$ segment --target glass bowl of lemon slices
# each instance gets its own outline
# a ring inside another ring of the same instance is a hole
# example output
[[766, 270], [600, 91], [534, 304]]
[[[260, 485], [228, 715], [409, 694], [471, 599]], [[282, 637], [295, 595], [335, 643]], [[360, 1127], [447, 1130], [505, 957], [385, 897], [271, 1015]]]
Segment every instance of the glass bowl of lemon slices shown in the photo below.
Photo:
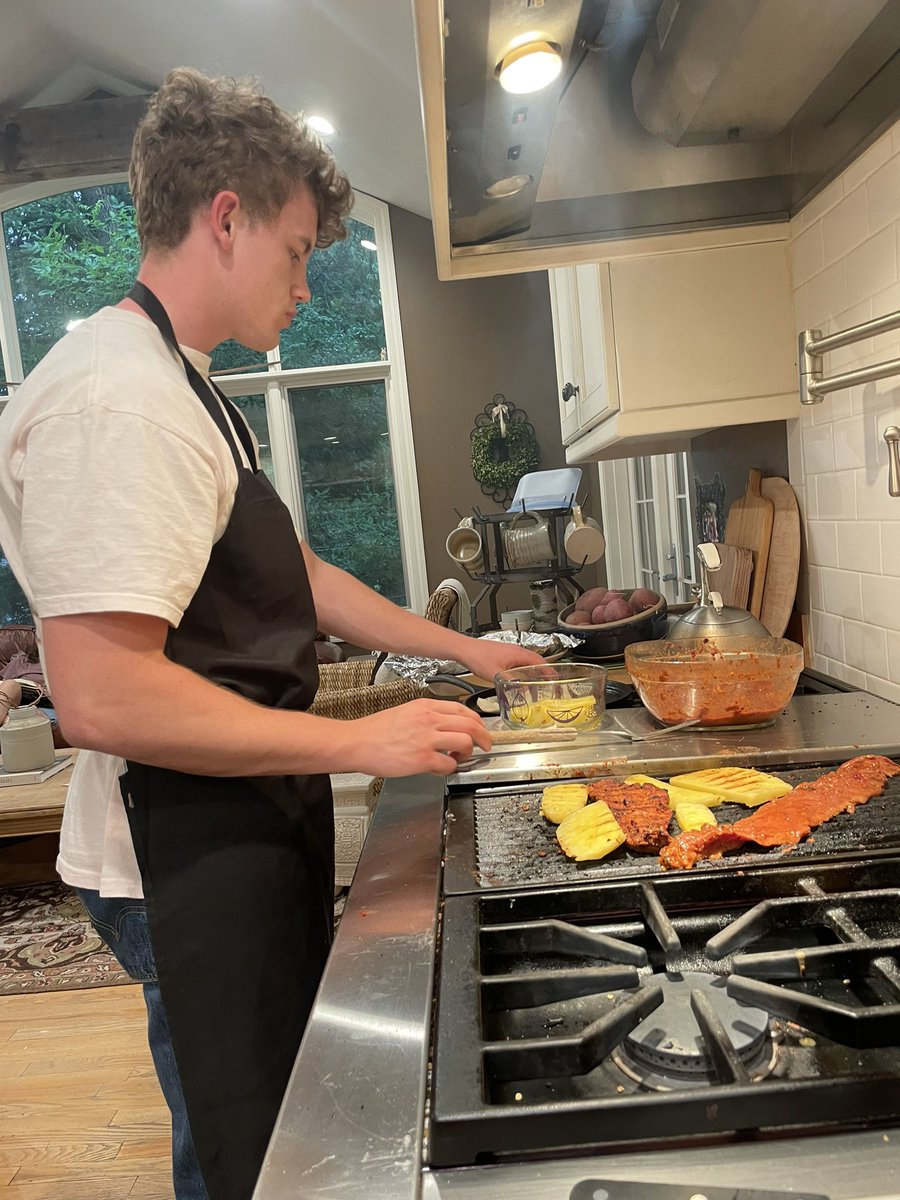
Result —
[[580, 664], [547, 664], [502, 670], [494, 678], [501, 716], [506, 725], [515, 729], [557, 729], [575, 731], [595, 729], [601, 724], [605, 711], [606, 669], [600, 666]]

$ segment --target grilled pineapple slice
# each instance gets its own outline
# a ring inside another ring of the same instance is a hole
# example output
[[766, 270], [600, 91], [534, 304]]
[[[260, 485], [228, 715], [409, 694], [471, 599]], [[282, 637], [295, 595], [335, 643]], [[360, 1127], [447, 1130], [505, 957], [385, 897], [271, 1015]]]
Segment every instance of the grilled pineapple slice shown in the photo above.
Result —
[[625, 782], [631, 784], [644, 784], [654, 786], [666, 791], [669, 798], [669, 808], [675, 810], [677, 804], [684, 802], [700, 803], [708, 808], [719, 804], [728, 798], [722, 793], [704, 792], [677, 786], [670, 782], [665, 782], [649, 776], [637, 774], [626, 777]]
[[717, 825], [716, 819], [704, 803], [695, 801], [684, 801], [675, 805], [675, 817], [679, 828], [683, 831], [697, 830], [709, 825]]
[[588, 861], [601, 859], [625, 843], [625, 836], [615, 820], [607, 804], [602, 801], [596, 801], [566, 817], [557, 829], [557, 839], [565, 854], [577, 861]]
[[585, 785], [577, 784], [554, 784], [543, 789], [540, 812], [548, 820], [557, 825], [567, 817], [585, 806], [588, 798], [588, 789]]
[[703, 793], [722, 795], [726, 800], [754, 807], [787, 794], [793, 790], [791, 785], [776, 777], [754, 769], [734, 767], [726, 767], [692, 772], [672, 777], [671, 783]]

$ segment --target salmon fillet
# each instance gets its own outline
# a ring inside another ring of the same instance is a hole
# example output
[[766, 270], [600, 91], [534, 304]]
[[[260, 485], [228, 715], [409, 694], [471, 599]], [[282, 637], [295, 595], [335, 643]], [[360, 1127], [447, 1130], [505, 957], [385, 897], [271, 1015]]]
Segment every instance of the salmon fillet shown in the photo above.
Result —
[[887, 779], [900, 773], [900, 766], [886, 757], [870, 755], [854, 758], [815, 780], [799, 784], [791, 793], [762, 805], [753, 814], [730, 825], [713, 826], [680, 834], [664, 846], [660, 854], [661, 865], [666, 868], [689, 869], [699, 860], [719, 857], [725, 852], [750, 843], [770, 847], [797, 844], [817, 826], [842, 812], [853, 812], [855, 807], [882, 793]]
[[668, 795], [663, 789], [645, 784], [627, 784], [612, 778], [605, 778], [589, 785], [589, 802], [601, 800], [607, 804], [625, 836], [627, 847], [640, 853], [658, 853], [669, 841], [668, 827], [672, 816], [668, 801]]

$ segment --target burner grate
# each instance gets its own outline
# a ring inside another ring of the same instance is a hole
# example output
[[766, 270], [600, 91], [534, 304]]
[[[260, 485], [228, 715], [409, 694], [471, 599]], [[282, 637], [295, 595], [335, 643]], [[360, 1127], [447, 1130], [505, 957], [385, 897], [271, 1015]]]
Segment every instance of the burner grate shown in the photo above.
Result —
[[[895, 862], [840, 864], [689, 878], [679, 875], [538, 892], [457, 896], [445, 901], [431, 1109], [431, 1164], [450, 1166], [567, 1147], [731, 1133], [763, 1127], [821, 1126], [886, 1120], [900, 1114], [899, 989], [895, 975], [900, 937], [900, 899]], [[466, 961], [476, 968], [469, 976], [458, 969]]]

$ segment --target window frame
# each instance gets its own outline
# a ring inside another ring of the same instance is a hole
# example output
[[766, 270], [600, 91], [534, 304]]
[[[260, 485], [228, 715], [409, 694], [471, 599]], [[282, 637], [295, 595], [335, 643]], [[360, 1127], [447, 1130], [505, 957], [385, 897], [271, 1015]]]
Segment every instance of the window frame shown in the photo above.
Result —
[[[216, 383], [226, 395], [264, 394], [277, 490], [290, 510], [297, 530], [306, 537], [299, 458], [288, 396], [288, 389], [380, 380], [384, 381], [402, 560], [408, 608], [423, 613], [428, 599], [423, 530], [408, 388], [388, 203], [356, 191], [351, 217], [374, 228], [387, 357], [375, 362], [286, 370], [281, 367], [278, 347], [268, 354], [265, 369], [216, 376]], [[0, 343], [11, 395], [23, 377], [23, 372], [5, 238], [0, 235]], [[45, 197], [103, 184], [127, 183], [127, 175], [118, 174], [46, 181], [14, 187], [0, 193], [0, 218], [5, 211]]]

